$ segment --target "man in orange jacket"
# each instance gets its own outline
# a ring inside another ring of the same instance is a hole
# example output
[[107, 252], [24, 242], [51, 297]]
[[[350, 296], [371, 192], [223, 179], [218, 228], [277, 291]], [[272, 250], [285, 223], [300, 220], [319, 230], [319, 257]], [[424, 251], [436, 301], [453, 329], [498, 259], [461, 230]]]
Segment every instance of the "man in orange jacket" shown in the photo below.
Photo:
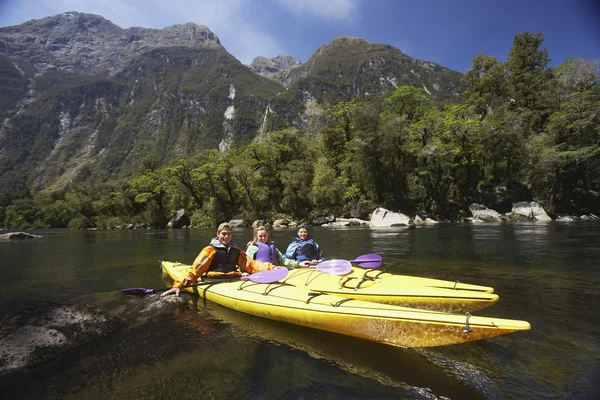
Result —
[[251, 258], [232, 241], [232, 227], [226, 223], [221, 223], [218, 228], [216, 237], [212, 239], [211, 243], [202, 250], [188, 270], [188, 276], [182, 281], [175, 281], [172, 288], [164, 292], [161, 296], [173, 294], [178, 295], [182, 287], [195, 283], [199, 277], [206, 273], [206, 277], [211, 278], [220, 278], [237, 277], [242, 275], [238, 267], [250, 274], [257, 272], [276, 268], [275, 264], [257, 261]]

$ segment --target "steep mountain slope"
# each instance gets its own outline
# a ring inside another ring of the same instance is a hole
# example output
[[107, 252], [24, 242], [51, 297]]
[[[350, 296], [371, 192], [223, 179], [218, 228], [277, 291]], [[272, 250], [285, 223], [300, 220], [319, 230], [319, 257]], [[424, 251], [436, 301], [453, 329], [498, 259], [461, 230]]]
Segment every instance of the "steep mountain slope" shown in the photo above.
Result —
[[[0, 29], [0, 86], [5, 89], [0, 97], [0, 114], [4, 117], [0, 132], [0, 190], [22, 189], [28, 186], [58, 188], [70, 182], [85, 179], [90, 173], [99, 171], [113, 178], [131, 175], [140, 167], [144, 158], [152, 156], [164, 162], [183, 156], [188, 156], [203, 148], [226, 148], [232, 144], [249, 142], [260, 127], [268, 100], [284, 88], [276, 83], [251, 72], [223, 48], [216, 37], [206, 29], [190, 24], [167, 28], [161, 31], [138, 29], [122, 30], [100, 17], [78, 14], [76, 18], [67, 13], [18, 26]], [[50, 47], [42, 43], [42, 35], [52, 38]], [[57, 39], [69, 37], [69, 41], [56, 46]], [[133, 41], [130, 32], [138, 32]]]
[[460, 74], [435, 64], [410, 58], [393, 47], [350, 37], [340, 37], [323, 46], [304, 64], [289, 55], [269, 59], [258, 57], [251, 66], [244, 66], [224, 49], [219, 40], [207, 27], [190, 23], [159, 29], [132, 28], [123, 29], [96, 15], [70, 12], [0, 29], [0, 191], [33, 188], [60, 188], [69, 183], [85, 180], [92, 174], [102, 174], [109, 178], [126, 177], [136, 173], [145, 158], [152, 157], [164, 163], [210, 148], [225, 149], [233, 145], [248, 143], [266, 129], [278, 129], [293, 125], [301, 126], [308, 101], [315, 100], [325, 106], [358, 98], [389, 94], [400, 85], [412, 85], [422, 88], [440, 104], [456, 102], [461, 89]]
[[431, 62], [414, 59], [402, 53], [399, 49], [388, 45], [372, 43], [356, 37], [343, 36], [336, 38], [327, 45], [322, 45], [305, 64], [280, 72], [279, 81], [289, 88], [288, 92], [296, 95], [303, 101], [314, 99], [331, 104], [341, 101], [348, 101], [356, 97], [366, 97], [390, 92], [400, 86], [409, 85], [421, 88], [437, 102], [441, 104], [458, 102], [463, 88], [460, 78], [462, 74]]

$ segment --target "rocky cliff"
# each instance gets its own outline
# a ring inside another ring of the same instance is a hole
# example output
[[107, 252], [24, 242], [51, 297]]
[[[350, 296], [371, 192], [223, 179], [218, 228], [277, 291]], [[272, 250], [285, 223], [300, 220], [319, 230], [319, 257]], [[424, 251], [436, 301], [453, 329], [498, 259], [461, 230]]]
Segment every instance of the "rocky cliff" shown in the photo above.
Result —
[[96, 173], [108, 178], [126, 177], [136, 173], [148, 157], [163, 164], [208, 149], [222, 149], [248, 143], [267, 129], [279, 129], [293, 125], [301, 127], [311, 103], [324, 107], [342, 101], [387, 95], [400, 85], [412, 85], [421, 88], [440, 104], [457, 101], [461, 89], [460, 74], [436, 64], [410, 58], [396, 48], [351, 37], [340, 37], [320, 47], [304, 65], [292, 56], [283, 55], [270, 59], [259, 57], [246, 67], [229, 54], [209, 28], [190, 23], [159, 29], [132, 28], [124, 29], [97, 15], [70, 12], [0, 29], [0, 191], [30, 188], [60, 188], [72, 182], [81, 181]]

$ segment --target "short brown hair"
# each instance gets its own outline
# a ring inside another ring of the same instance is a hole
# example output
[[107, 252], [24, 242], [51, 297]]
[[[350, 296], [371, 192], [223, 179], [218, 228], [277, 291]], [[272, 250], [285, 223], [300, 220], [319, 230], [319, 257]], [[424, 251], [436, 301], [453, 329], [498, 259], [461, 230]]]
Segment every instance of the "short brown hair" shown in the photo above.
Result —
[[225, 223], [221, 223], [218, 227], [217, 232], [218, 233], [223, 230], [226, 230], [233, 231], [233, 230], [230, 224], [226, 222], [223, 222]]

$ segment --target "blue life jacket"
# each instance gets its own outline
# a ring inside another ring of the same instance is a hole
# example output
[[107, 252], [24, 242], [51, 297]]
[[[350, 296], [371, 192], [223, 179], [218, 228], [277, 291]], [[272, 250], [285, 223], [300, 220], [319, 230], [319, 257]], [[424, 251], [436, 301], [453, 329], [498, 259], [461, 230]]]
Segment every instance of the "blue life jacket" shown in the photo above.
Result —
[[266, 244], [259, 242], [254, 242], [252, 243], [259, 248], [256, 254], [255, 252], [254, 258], [255, 260], [265, 262], [269, 262], [279, 266], [279, 262], [277, 258], [277, 250], [273, 242]]
[[322, 259], [322, 255], [320, 250], [316, 242], [311, 238], [304, 240], [298, 238], [290, 244], [286, 253], [286, 257], [289, 258], [294, 259], [298, 262], [307, 261], [318, 260]]

